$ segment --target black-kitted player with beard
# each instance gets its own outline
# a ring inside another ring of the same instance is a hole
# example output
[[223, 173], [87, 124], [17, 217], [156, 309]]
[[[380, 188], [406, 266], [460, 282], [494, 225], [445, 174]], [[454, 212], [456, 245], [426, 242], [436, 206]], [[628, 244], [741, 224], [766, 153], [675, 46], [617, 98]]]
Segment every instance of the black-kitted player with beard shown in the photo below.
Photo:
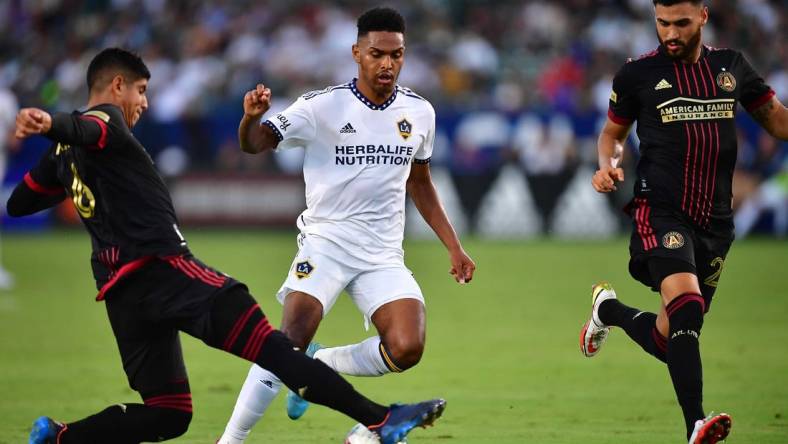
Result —
[[89, 97], [86, 109], [70, 114], [60, 113], [52, 115], [40, 109], [24, 108], [17, 114], [16, 136], [21, 139], [41, 133], [54, 143], [14, 191], [7, 204], [9, 214], [18, 217], [49, 208], [68, 198], [73, 202], [92, 241], [91, 264], [99, 293], [96, 299], [104, 301], [131, 388], [138, 392], [143, 402], [116, 404], [86, 418], [65, 424], [43, 416], [36, 420], [30, 435], [29, 444], [132, 444], [163, 441], [185, 433], [192, 418], [192, 400], [178, 333], [183, 331], [213, 346], [265, 367], [307, 400], [329, 406], [365, 424], [387, 444], [398, 442], [414, 427], [430, 422], [443, 411], [444, 400], [398, 406], [384, 407], [363, 397], [326, 365], [299, 352], [281, 332], [272, 328], [245, 285], [194, 258], [179, 230], [170, 195], [147, 152], [130, 131], [148, 106], [146, 91], [150, 73], [139, 56], [114, 47], [100, 52], [90, 63], [87, 74]]
[[581, 350], [588, 358], [597, 354], [612, 326], [620, 327], [647, 352], [666, 363], [685, 421], [690, 444], [715, 443], [728, 435], [732, 421], [727, 413], [706, 416], [702, 403], [702, 369], [699, 348], [699, 336], [733, 238], [731, 199], [732, 177], [736, 159], [736, 131], [734, 119], [738, 102], [773, 136], [785, 140], [788, 136], [788, 111], [740, 53], [733, 50], [702, 46], [702, 30], [708, 19], [708, 9], [701, 0], [654, 0], [659, 49], [624, 64], [614, 79], [607, 121], [598, 139], [599, 168], [592, 180], [593, 188], [602, 193], [613, 192], [625, 173], [619, 166], [625, 140], [632, 124], [637, 121], [641, 157], [637, 165], [634, 198], [627, 208], [633, 220], [629, 269], [631, 276], [661, 294], [661, 306], [658, 313], [643, 312], [620, 303], [609, 283], [601, 283], [592, 288], [592, 315], [580, 333]]

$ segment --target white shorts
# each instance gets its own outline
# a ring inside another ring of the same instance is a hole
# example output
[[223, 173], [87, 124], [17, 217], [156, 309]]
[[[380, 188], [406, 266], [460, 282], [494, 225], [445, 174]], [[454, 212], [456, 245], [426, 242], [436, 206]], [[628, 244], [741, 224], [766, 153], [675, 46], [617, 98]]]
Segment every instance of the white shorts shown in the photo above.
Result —
[[420, 288], [409, 269], [403, 264], [370, 264], [352, 256], [348, 252], [329, 240], [317, 236], [300, 234], [298, 238], [299, 250], [291, 266], [286, 279], [277, 294], [277, 298], [282, 305], [288, 293], [297, 291], [306, 293], [318, 299], [323, 306], [323, 317], [328, 313], [343, 290], [347, 292], [357, 307], [368, 322], [379, 307], [391, 301], [402, 299], [417, 299], [424, 305], [424, 299]]

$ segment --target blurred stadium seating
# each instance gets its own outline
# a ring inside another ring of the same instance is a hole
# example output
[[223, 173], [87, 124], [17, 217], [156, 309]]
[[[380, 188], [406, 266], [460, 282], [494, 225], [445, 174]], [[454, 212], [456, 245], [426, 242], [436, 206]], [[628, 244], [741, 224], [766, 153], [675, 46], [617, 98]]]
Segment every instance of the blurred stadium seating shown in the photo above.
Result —
[[[355, 17], [374, 2], [138, 0], [12, 0], [0, 2], [0, 87], [12, 90], [21, 105], [68, 111], [83, 105], [86, 97], [84, 74], [89, 60], [103, 46], [123, 46], [140, 52], [151, 69], [150, 110], [135, 130], [173, 186], [177, 208], [185, 222], [289, 225], [303, 203], [299, 153], [248, 156], [239, 152], [235, 137], [243, 93], [261, 80], [273, 89], [276, 110], [306, 91], [348, 81], [357, 72], [349, 51], [355, 39]], [[587, 184], [596, 162], [595, 137], [606, 111], [612, 75], [625, 60], [656, 47], [651, 0], [480, 1], [412, 0], [396, 2], [407, 19], [407, 61], [399, 82], [431, 100], [438, 113], [438, 134], [433, 166], [438, 186], [459, 229], [494, 237], [526, 237], [548, 233], [566, 237], [609, 236], [626, 227], [617, 209], [628, 199], [627, 192], [610, 198], [595, 195]], [[715, 0], [704, 38], [708, 45], [741, 49], [784, 102], [788, 102], [788, 6], [781, 0]], [[760, 196], [759, 185], [785, 173], [787, 146], [765, 135], [744, 112], [739, 112], [740, 155], [735, 204]], [[6, 187], [20, 178], [46, 146], [41, 140], [31, 140], [10, 158]], [[788, 189], [779, 185], [776, 215], [788, 205]], [[748, 226], [782, 229], [749, 213]], [[411, 218], [410, 234], [428, 234], [416, 218]], [[261, 198], [254, 191], [275, 184], [277, 192]], [[594, 225], [580, 215], [595, 214]]]

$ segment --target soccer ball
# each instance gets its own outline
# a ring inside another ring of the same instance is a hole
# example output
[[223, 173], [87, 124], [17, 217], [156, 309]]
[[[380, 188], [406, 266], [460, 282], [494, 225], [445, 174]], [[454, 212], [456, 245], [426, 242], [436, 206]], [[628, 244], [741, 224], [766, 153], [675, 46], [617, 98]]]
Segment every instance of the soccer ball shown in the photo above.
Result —
[[[377, 434], [371, 432], [362, 424], [359, 423], [354, 426], [351, 429], [345, 437], [344, 444], [380, 444], [380, 439]], [[407, 439], [404, 439], [396, 444], [407, 444]]]

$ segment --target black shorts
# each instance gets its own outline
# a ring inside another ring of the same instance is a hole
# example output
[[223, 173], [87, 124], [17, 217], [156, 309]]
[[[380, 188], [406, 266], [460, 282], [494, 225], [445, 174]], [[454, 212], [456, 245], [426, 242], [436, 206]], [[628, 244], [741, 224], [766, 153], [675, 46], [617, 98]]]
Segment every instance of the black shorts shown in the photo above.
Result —
[[690, 224], [682, 214], [678, 211], [650, 205], [645, 198], [635, 198], [629, 208], [633, 223], [633, 230], [630, 242], [630, 255], [629, 270], [632, 277], [658, 292], [662, 280], [673, 273], [687, 272], [695, 274], [698, 278], [702, 295], [706, 302], [707, 312], [723, 269], [725, 259], [734, 238], [733, 229], [722, 229], [713, 231], [701, 229]]
[[109, 319], [116, 338], [125, 371], [131, 388], [143, 394], [156, 393], [169, 386], [188, 381], [179, 338], [179, 330], [207, 342], [212, 335], [213, 324], [210, 311], [218, 297], [230, 298], [236, 293], [241, 293], [237, 299], [242, 306], [254, 303], [243, 284], [209, 267], [190, 255], [174, 257], [154, 259], [138, 270], [118, 281], [106, 296], [106, 306]]

